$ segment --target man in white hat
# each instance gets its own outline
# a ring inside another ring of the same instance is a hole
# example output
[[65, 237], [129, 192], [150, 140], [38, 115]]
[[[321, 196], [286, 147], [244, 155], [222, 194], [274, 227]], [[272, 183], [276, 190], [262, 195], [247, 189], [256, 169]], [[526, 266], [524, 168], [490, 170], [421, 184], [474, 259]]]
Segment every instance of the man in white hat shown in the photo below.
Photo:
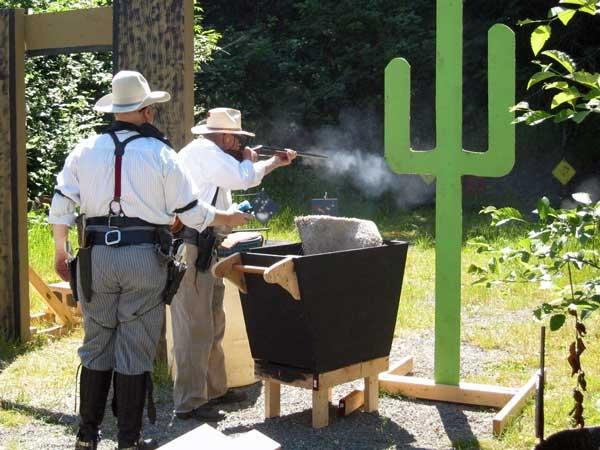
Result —
[[[106, 134], [95, 135], [79, 143], [67, 158], [63, 169], [59, 174], [48, 221], [53, 227], [55, 246], [55, 268], [60, 277], [68, 281], [71, 273], [65, 264], [68, 229], [76, 220], [75, 208], [79, 205], [79, 217], [85, 225], [77, 261], [77, 294], [83, 311], [84, 341], [78, 352], [82, 363], [80, 383], [80, 422], [75, 449], [96, 449], [110, 385], [113, 379], [113, 411], [118, 419], [118, 449], [157, 449], [157, 442], [141, 439], [142, 418], [146, 392], [151, 393], [151, 372], [165, 313], [163, 293], [168, 285], [168, 253], [172, 248], [172, 237], [167, 229], [177, 215], [188, 227], [201, 231], [209, 225], [237, 226], [246, 222], [249, 217], [241, 213], [220, 211], [200, 200], [189, 177], [182, 169], [165, 137], [153, 125], [155, 104], [168, 101], [171, 95], [162, 91], [152, 92], [142, 74], [131, 71], [121, 71], [112, 80], [112, 92], [96, 102], [95, 111], [115, 114], [115, 121]], [[151, 420], [156, 413], [149, 394], [148, 413]]]
[[[173, 334], [173, 352], [175, 367], [174, 400], [176, 416], [181, 419], [193, 418], [202, 421], [218, 421], [224, 418], [224, 414], [214, 407], [219, 404], [243, 401], [246, 396], [227, 389], [227, 384], [222, 341], [225, 329], [225, 314], [223, 309], [224, 289], [223, 281], [212, 276], [209, 262], [204, 270], [187, 270], [171, 308], [171, 315]], [[289, 165], [296, 156], [296, 151], [288, 150], [283, 155], [257, 162], [257, 152], [243, 145], [246, 137], [254, 137], [253, 133], [243, 130], [240, 111], [229, 108], [216, 108], [209, 111], [207, 119], [192, 129], [192, 133], [203, 136], [189, 144], [178, 153], [178, 159], [200, 191], [203, 200], [225, 210], [232, 206], [231, 190], [242, 190], [259, 185], [265, 175], [280, 167]], [[197, 261], [202, 259], [202, 236], [186, 228], [183, 232], [188, 266], [194, 268]], [[232, 229], [216, 228], [215, 233], [222, 237]]]

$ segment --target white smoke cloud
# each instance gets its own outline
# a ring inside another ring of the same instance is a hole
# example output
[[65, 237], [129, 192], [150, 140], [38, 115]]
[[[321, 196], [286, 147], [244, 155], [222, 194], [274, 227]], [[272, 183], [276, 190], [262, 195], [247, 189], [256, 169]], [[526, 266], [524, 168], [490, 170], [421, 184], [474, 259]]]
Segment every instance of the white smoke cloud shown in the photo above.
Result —
[[398, 206], [404, 208], [411, 208], [430, 202], [435, 192], [435, 184], [427, 185], [419, 175], [399, 175], [391, 171], [384, 158], [381, 143], [383, 139], [383, 125], [374, 120], [374, 114], [346, 110], [340, 114], [340, 125], [336, 127], [325, 127], [315, 133], [314, 138], [315, 143], [308, 151], [329, 156], [326, 161], [302, 161], [316, 168], [315, 173], [319, 176], [330, 181], [334, 178], [346, 179], [366, 196], [375, 199], [388, 192], [394, 195]]

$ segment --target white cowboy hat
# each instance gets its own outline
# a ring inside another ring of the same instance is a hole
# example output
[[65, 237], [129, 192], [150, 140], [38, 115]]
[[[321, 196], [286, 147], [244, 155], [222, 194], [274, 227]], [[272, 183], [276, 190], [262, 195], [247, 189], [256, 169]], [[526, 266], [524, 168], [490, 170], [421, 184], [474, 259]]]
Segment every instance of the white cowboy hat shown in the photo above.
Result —
[[219, 133], [245, 135], [253, 137], [256, 135], [255, 134], [242, 129], [241, 118], [241, 113], [239, 110], [228, 108], [216, 108], [209, 110], [207, 118], [191, 129], [191, 133], [201, 135]]
[[122, 113], [136, 111], [152, 104], [156, 103], [169, 101], [171, 97], [169, 93], [162, 91], [151, 91], [147, 81], [139, 72], [133, 71], [120, 71], [113, 77], [112, 84], [112, 93], [106, 95], [99, 99], [95, 105], [94, 110], [105, 113]]

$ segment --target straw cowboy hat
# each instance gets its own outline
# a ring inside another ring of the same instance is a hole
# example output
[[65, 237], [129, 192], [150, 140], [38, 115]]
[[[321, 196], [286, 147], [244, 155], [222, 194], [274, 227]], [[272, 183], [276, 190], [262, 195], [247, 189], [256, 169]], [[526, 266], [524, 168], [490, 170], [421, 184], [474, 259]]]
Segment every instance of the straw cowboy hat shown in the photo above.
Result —
[[202, 121], [196, 126], [191, 129], [191, 133], [202, 135], [216, 133], [221, 133], [243, 135], [254, 137], [256, 134], [242, 130], [241, 117], [241, 113], [239, 110], [228, 108], [214, 108], [209, 111], [206, 119]]
[[122, 113], [136, 111], [152, 104], [169, 101], [171, 97], [169, 93], [162, 91], [151, 91], [147, 81], [139, 72], [133, 71], [120, 71], [113, 77], [112, 84], [112, 93], [106, 95], [99, 99], [95, 105], [94, 110], [105, 113]]

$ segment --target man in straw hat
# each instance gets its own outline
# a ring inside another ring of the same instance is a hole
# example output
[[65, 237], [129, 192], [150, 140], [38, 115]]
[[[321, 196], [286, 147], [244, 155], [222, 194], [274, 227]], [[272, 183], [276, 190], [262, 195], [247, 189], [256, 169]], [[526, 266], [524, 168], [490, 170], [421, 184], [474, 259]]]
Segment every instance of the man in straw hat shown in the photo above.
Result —
[[[174, 401], [176, 416], [181, 419], [195, 419], [203, 421], [218, 421], [224, 418], [224, 414], [214, 407], [219, 404], [238, 402], [245, 399], [245, 395], [228, 390], [222, 344], [225, 328], [225, 314], [223, 309], [224, 287], [222, 279], [215, 279], [210, 272], [211, 262], [206, 262], [203, 269], [187, 271], [171, 308], [173, 339], [173, 353], [175, 366]], [[198, 187], [203, 200], [223, 209], [229, 209], [232, 205], [231, 190], [241, 190], [259, 185], [265, 175], [280, 167], [289, 165], [296, 156], [296, 151], [286, 150], [285, 155], [276, 156], [264, 161], [257, 161], [257, 152], [243, 145], [247, 137], [254, 137], [253, 133], [243, 130], [240, 111], [228, 108], [216, 108], [209, 111], [207, 119], [192, 129], [192, 133], [203, 136], [189, 144], [178, 153], [178, 158]], [[203, 239], [194, 230], [184, 229], [183, 233], [186, 249], [186, 260], [190, 268], [203, 258], [202, 250], [211, 252], [202, 245]], [[215, 228], [216, 235], [224, 237], [231, 229]]]
[[75, 449], [96, 449], [110, 385], [113, 379], [113, 411], [118, 419], [118, 449], [155, 449], [158, 443], [141, 438], [142, 419], [146, 393], [148, 392], [148, 415], [152, 421], [155, 411], [151, 396], [151, 372], [165, 313], [163, 293], [169, 289], [167, 269], [171, 261], [172, 237], [168, 229], [176, 215], [189, 227], [200, 231], [210, 225], [239, 226], [250, 218], [242, 213], [220, 211], [200, 200], [189, 177], [182, 169], [168, 141], [152, 124], [155, 116], [154, 105], [171, 99], [167, 92], [151, 91], [145, 78], [136, 71], [121, 71], [112, 79], [112, 93], [101, 98], [95, 105], [95, 111], [114, 114], [116, 120], [105, 134], [91, 136], [79, 143], [67, 158], [63, 169], [57, 177], [57, 184], [50, 211], [49, 223], [53, 224], [56, 272], [66, 281], [71, 274], [65, 262], [69, 256], [66, 249], [68, 229], [76, 220], [75, 208], [79, 205], [79, 222], [85, 222], [77, 260], [77, 293], [83, 312], [84, 340], [79, 352], [82, 365], [80, 384], [80, 422]]

